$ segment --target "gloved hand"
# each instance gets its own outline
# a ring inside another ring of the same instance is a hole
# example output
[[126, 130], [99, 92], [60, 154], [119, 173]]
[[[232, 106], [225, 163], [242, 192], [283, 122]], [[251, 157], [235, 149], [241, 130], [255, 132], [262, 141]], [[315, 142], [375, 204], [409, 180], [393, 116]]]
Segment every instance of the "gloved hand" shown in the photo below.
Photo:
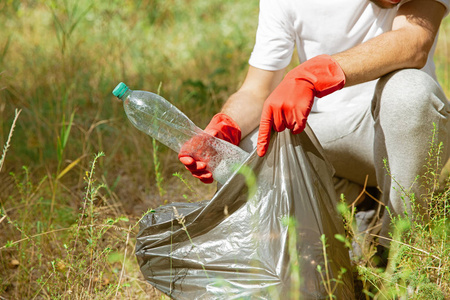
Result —
[[235, 145], [239, 144], [241, 137], [241, 131], [238, 125], [230, 117], [222, 113], [220, 113], [215, 115], [207, 126], [204, 131], [207, 134], [200, 134], [195, 136], [185, 143], [180, 150], [178, 157], [179, 159], [193, 175], [195, 177], [199, 179], [204, 183], [212, 183], [214, 179], [210, 171], [206, 170], [209, 160], [209, 158], [215, 155], [214, 149], [208, 145], [212, 144], [208, 140], [213, 136], [231, 143]]
[[302, 132], [306, 125], [307, 118], [311, 110], [314, 101], [314, 97], [322, 97], [342, 88], [345, 84], [345, 75], [338, 63], [330, 55], [320, 55], [306, 61], [290, 71], [265, 101], [261, 117], [257, 146], [257, 152], [259, 156], [264, 156], [269, 146], [270, 137], [272, 126], [277, 133], [289, 128], [295, 134]]

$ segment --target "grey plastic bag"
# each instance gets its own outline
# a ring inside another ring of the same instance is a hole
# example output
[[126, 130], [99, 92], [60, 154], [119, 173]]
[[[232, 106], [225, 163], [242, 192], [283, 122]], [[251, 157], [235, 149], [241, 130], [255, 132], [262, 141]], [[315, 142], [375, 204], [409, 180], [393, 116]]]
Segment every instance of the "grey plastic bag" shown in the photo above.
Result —
[[[336, 195], [332, 181], [332, 169], [324, 157], [320, 145], [308, 127], [302, 134], [292, 135], [288, 130], [273, 134], [269, 152], [261, 159], [254, 151], [244, 164], [255, 174], [256, 186], [248, 188], [246, 178], [238, 172], [221, 187], [211, 200], [195, 203], [175, 203], [160, 207], [142, 219], [137, 239], [136, 254], [141, 271], [147, 281], [159, 290], [175, 299], [321, 299], [328, 298], [328, 292], [325, 287], [328, 282], [337, 299], [354, 299], [353, 280], [348, 251], [333, 235], [344, 234], [342, 221], [336, 210]], [[320, 238], [323, 233], [326, 237], [326, 265]], [[295, 222], [294, 228], [286, 225], [289, 218]], [[321, 266], [323, 278], [318, 270], [317, 265]], [[348, 272], [342, 273], [340, 268], [345, 268]], [[334, 280], [340, 275], [339, 284]], [[327, 281], [326, 269], [330, 273]]]

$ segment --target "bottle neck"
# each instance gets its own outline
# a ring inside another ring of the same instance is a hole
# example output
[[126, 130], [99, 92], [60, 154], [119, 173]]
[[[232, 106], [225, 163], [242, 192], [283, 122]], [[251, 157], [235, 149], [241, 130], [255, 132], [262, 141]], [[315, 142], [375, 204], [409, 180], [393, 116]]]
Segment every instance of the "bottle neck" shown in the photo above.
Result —
[[117, 97], [123, 101], [125, 101], [132, 92], [132, 90], [128, 88], [122, 95], [123, 96]]

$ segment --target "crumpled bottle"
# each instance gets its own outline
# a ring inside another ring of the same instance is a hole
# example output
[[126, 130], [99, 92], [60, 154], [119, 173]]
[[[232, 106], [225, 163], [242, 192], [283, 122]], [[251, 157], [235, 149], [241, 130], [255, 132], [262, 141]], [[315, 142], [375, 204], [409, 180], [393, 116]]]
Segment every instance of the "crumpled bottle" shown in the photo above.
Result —
[[249, 154], [240, 148], [230, 143], [210, 135], [206, 133], [194, 124], [187, 116], [161, 96], [147, 91], [134, 91], [129, 89], [127, 85], [122, 82], [116, 86], [112, 93], [117, 97], [122, 100], [127, 117], [135, 127], [167, 146], [178, 153], [184, 144], [194, 138], [199, 143], [194, 143], [190, 142], [187, 154], [196, 159], [206, 162], [208, 171], [212, 172], [214, 179], [223, 185], [233, 173], [245, 160]]

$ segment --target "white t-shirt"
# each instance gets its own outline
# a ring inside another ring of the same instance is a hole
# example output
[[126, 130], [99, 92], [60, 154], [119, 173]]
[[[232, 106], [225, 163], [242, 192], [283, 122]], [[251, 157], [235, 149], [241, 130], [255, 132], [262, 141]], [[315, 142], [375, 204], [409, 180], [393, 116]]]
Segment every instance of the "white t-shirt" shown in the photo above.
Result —
[[[320, 54], [326, 54], [330, 55], [344, 51], [390, 30], [399, 6], [408, 1], [404, 1], [394, 9], [382, 9], [367, 0], [260, 0], [260, 8], [259, 21], [254, 48], [248, 63], [257, 68], [268, 70], [279, 70], [288, 67], [296, 44], [300, 63]], [[339, 110], [349, 106], [358, 105], [365, 105], [372, 99], [376, 80], [345, 88], [315, 101], [313, 111], [322, 111]], [[423, 70], [436, 79], [433, 58], [436, 41], [430, 53], [427, 63]], [[450, 0], [435, 0], [446, 6], [448, 14]]]

